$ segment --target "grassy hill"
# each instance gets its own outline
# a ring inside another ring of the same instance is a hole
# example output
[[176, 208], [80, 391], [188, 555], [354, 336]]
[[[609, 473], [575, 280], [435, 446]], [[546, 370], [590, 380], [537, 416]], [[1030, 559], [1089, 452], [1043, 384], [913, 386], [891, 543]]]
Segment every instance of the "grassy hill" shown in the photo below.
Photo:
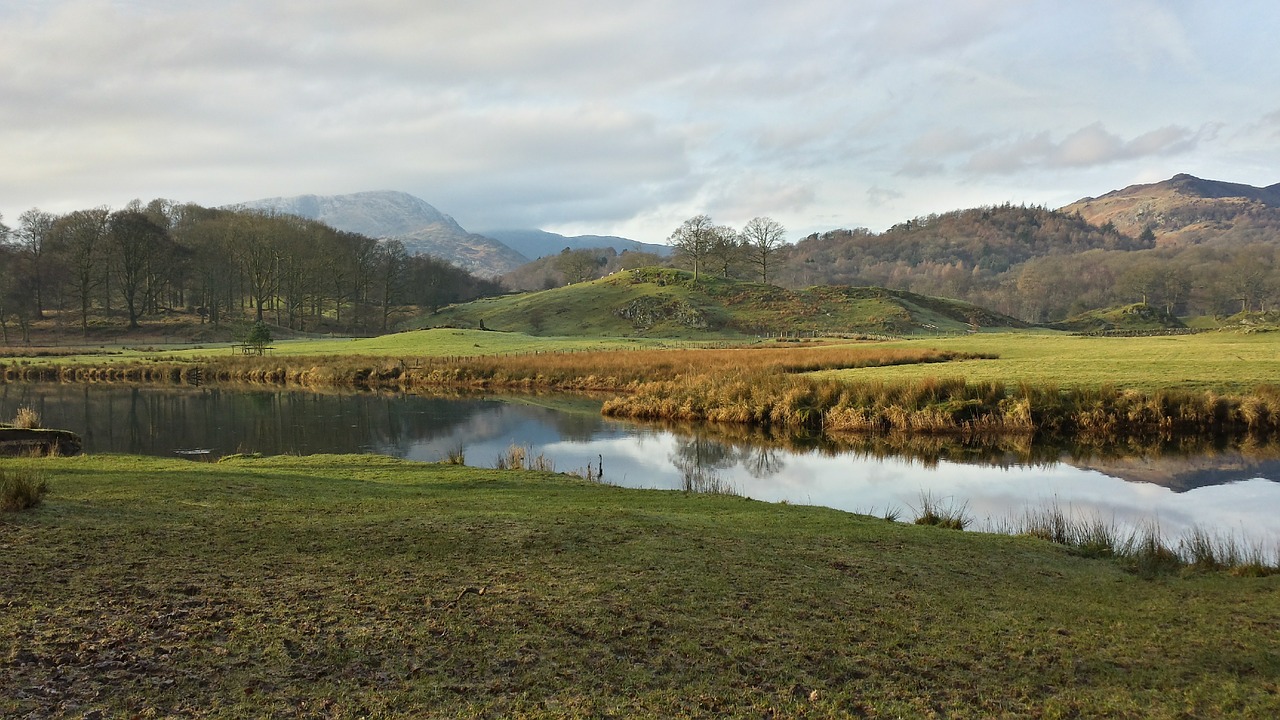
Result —
[[1053, 324], [1052, 328], [1077, 332], [1146, 332], [1185, 328], [1184, 323], [1161, 308], [1144, 303], [1139, 303], [1125, 306], [1088, 311], [1074, 316], [1062, 322]]
[[702, 276], [695, 285], [690, 272], [667, 268], [644, 268], [616, 273], [602, 279], [539, 292], [484, 299], [448, 308], [423, 320], [423, 326], [479, 327], [541, 335], [614, 335], [668, 337], [733, 337], [787, 333], [854, 334], [947, 334], [978, 328], [1026, 327], [1017, 320], [970, 304], [881, 288], [825, 286], [791, 290], [769, 285]]

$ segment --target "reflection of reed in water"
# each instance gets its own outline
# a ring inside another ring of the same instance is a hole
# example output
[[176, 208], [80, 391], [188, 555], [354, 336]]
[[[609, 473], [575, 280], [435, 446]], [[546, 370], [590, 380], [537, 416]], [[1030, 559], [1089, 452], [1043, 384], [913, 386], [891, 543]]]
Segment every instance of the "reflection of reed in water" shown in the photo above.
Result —
[[826, 433], [796, 432], [730, 423], [655, 422], [647, 423], [670, 431], [679, 437], [699, 437], [703, 442], [712, 441], [730, 445], [754, 477], [768, 477], [782, 470], [782, 462], [769, 457], [770, 451], [817, 452], [829, 456], [853, 454], [873, 459], [908, 459], [930, 469], [942, 462], [999, 467], [1048, 467], [1063, 461], [1078, 465], [1128, 460], [1172, 459], [1176, 460], [1220, 458], [1233, 463], [1238, 457], [1253, 463], [1280, 461], [1280, 438], [1255, 434], [1190, 436], [1170, 434], [1120, 435], [1105, 436], [1095, 433], [1064, 438], [1028, 433], [951, 435], [925, 434], [898, 431], [878, 433], [830, 432]]

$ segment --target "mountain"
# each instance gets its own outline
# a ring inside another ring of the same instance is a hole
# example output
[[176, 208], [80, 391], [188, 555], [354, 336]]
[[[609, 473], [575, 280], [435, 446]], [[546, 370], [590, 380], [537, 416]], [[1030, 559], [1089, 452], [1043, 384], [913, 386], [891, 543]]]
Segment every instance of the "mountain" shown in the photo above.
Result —
[[611, 248], [620, 253], [624, 251], [636, 251], [653, 253], [663, 257], [669, 256], [673, 250], [670, 245], [647, 243], [615, 236], [582, 235], [578, 236], [566, 236], [537, 229], [512, 229], [508, 230], [488, 230], [481, 232], [485, 236], [496, 239], [525, 256], [533, 260], [559, 253], [566, 248], [573, 250], [604, 248]]
[[1060, 209], [1064, 213], [1077, 213], [1088, 222], [1100, 226], [1110, 222], [1120, 232], [1137, 237], [1149, 227], [1161, 246], [1195, 244], [1209, 242], [1251, 242], [1275, 236], [1280, 227], [1280, 183], [1264, 187], [1203, 179], [1187, 174], [1180, 174], [1162, 182], [1134, 185], [1093, 198], [1087, 197]]
[[295, 215], [322, 222], [336, 229], [382, 239], [399, 239], [411, 254], [429, 254], [480, 275], [494, 277], [528, 262], [528, 258], [497, 240], [466, 231], [455, 220], [424, 201], [407, 193], [391, 191], [372, 191], [349, 194], [325, 196], [307, 195], [263, 199], [237, 204], [236, 208]]
[[824, 286], [797, 290], [703, 275], [695, 285], [690, 272], [669, 268], [649, 267], [618, 271], [604, 278], [554, 289], [485, 299], [450, 307], [425, 319], [432, 325], [494, 329], [540, 335], [633, 336], [707, 338], [792, 334], [925, 334], [966, 332], [976, 326], [983, 328], [1025, 327], [1024, 323], [971, 304], [881, 288]]

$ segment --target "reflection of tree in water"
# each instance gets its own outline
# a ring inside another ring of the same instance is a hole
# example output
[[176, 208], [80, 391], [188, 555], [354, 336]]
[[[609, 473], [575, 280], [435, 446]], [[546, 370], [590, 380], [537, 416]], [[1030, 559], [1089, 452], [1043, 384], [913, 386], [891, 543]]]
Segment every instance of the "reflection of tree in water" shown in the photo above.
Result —
[[76, 431], [84, 438], [86, 451], [167, 455], [178, 449], [211, 448], [217, 455], [236, 452], [289, 453], [358, 453], [373, 450], [403, 457], [413, 441], [447, 436], [478, 414], [492, 413], [497, 407], [477, 401], [372, 393], [316, 393], [288, 390], [240, 390], [207, 386], [199, 389], [138, 386], [85, 386], [0, 386], [0, 400], [6, 408], [12, 403], [38, 406], [47, 425]]
[[706, 434], [698, 432], [692, 435], [678, 436], [676, 448], [671, 457], [673, 464], [681, 471], [683, 488], [686, 492], [729, 493], [733, 492], [732, 486], [721, 478], [719, 471], [742, 461], [749, 453], [739, 449], [730, 444], [710, 439]]
[[781, 472], [785, 467], [785, 462], [782, 457], [780, 449], [772, 446], [759, 445], [746, 447], [741, 451], [746, 454], [745, 467], [752, 477], [762, 479], [773, 476]]

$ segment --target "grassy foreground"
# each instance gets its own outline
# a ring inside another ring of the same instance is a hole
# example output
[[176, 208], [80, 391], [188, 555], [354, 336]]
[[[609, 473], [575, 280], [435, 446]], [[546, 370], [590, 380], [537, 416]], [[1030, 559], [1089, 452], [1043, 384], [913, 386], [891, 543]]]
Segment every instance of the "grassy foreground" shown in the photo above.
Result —
[[675, 716], [1066, 717], [1273, 717], [1280, 708], [1280, 578], [1239, 578], [1215, 573], [1138, 577], [1109, 561], [1080, 558], [1044, 541], [901, 525], [826, 509], [770, 504], [729, 497], [618, 489], [551, 474], [415, 464], [377, 456], [235, 459], [214, 466], [128, 456], [6, 461], [45, 474], [51, 490], [41, 508], [0, 518], [0, 716], [149, 717]]

